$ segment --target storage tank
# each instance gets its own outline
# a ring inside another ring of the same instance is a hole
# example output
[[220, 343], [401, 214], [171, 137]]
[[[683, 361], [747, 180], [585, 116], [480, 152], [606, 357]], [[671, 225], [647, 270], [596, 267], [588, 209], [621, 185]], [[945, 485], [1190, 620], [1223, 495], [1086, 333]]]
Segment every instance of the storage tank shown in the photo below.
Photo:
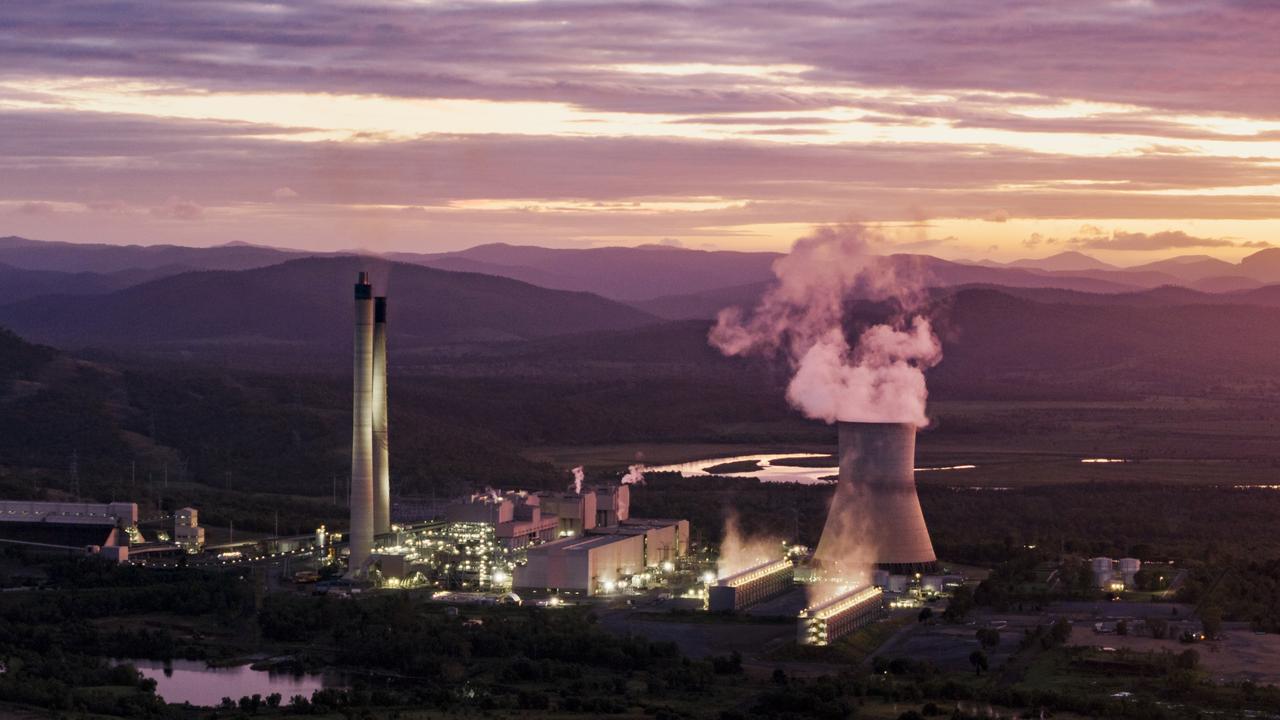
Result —
[[1110, 558], [1102, 557], [1098, 557], [1091, 560], [1091, 569], [1095, 586], [1101, 588], [1105, 588], [1112, 578], [1113, 574], [1114, 563]]
[[1118, 570], [1126, 585], [1130, 586], [1134, 585], [1136, 573], [1141, 570], [1141, 561], [1135, 558], [1123, 558], [1118, 561]]

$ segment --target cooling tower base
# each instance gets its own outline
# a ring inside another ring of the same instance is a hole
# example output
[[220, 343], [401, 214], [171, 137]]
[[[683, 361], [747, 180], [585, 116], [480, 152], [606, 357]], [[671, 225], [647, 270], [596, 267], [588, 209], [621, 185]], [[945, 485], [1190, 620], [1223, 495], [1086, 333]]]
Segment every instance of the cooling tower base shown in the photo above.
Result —
[[937, 574], [939, 570], [938, 562], [932, 562], [904, 563], [876, 563], [876, 569], [887, 572], [892, 575]]

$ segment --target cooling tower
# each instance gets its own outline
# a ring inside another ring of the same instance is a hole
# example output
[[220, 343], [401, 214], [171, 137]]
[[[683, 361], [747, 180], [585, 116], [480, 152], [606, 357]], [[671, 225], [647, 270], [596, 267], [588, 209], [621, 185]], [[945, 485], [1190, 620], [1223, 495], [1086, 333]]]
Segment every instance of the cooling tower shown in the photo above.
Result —
[[937, 561], [917, 496], [914, 474], [915, 426], [909, 423], [864, 423], [842, 422], [838, 424], [839, 444], [839, 473], [837, 487], [814, 559], [827, 575], [852, 575], [875, 566], [897, 574], [932, 570]]
[[373, 444], [372, 433], [373, 411], [373, 387], [374, 303], [367, 273], [361, 272], [354, 287], [355, 309], [355, 322], [353, 370], [352, 472], [350, 490], [350, 505], [349, 572], [353, 574], [360, 572], [368, 560], [373, 544]]
[[373, 491], [373, 533], [378, 534], [390, 533], [390, 503], [386, 353], [386, 297], [376, 297], [374, 301], [372, 403]]

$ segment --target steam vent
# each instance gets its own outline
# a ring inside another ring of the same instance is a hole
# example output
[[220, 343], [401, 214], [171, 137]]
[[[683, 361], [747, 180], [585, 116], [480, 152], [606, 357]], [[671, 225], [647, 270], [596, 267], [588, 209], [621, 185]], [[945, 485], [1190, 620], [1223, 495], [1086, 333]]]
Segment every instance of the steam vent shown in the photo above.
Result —
[[909, 423], [876, 423], [842, 422], [838, 424], [839, 454], [839, 471], [837, 488], [815, 556], [827, 575], [853, 573], [871, 564], [895, 574], [931, 571], [936, 564], [936, 558], [918, 499], [914, 476], [915, 426]]

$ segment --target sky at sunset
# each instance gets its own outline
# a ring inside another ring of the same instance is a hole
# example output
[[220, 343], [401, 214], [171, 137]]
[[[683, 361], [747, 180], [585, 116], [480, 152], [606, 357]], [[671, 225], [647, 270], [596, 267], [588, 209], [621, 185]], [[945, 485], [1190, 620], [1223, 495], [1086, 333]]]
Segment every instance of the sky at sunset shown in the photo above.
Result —
[[1077, 249], [1113, 263], [1136, 264], [1181, 254], [1208, 254], [1233, 261], [1280, 239], [1280, 4], [1261, 0], [1076, 0], [1060, 3], [895, 0], [883, 2], [280, 2], [127, 2], [5, 3], [0, 9], [0, 234], [82, 242], [208, 245], [239, 241], [298, 248], [439, 251], [496, 241], [566, 247], [663, 243], [695, 248], [781, 250], [813, 224], [857, 220], [881, 226], [899, 250], [955, 258], [1010, 260]]

